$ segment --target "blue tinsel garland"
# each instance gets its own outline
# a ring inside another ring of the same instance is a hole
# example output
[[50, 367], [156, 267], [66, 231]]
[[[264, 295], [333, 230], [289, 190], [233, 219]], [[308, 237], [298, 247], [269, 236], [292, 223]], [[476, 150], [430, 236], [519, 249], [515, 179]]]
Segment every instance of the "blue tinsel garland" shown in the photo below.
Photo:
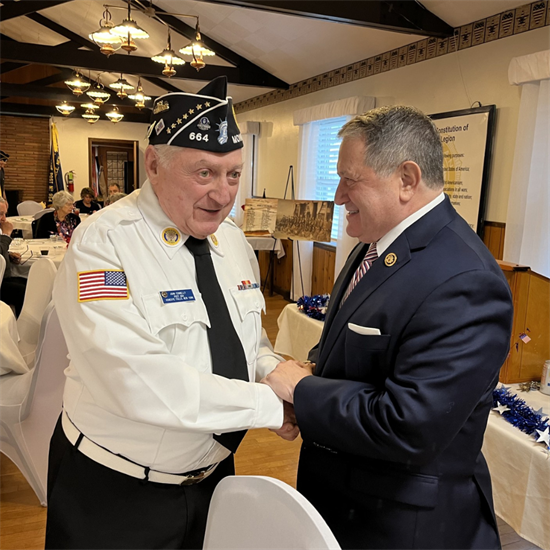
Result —
[[536, 439], [538, 436], [536, 430], [543, 432], [549, 427], [550, 419], [536, 412], [515, 394], [510, 393], [509, 388], [502, 386], [493, 391], [493, 406], [504, 405], [510, 409], [509, 411], [504, 411], [501, 415], [504, 419], [528, 435], [533, 435]]
[[310, 317], [319, 320], [324, 321], [325, 319], [327, 306], [330, 299], [330, 294], [323, 294], [325, 295], [303, 296], [298, 300], [297, 305], [298, 309]]

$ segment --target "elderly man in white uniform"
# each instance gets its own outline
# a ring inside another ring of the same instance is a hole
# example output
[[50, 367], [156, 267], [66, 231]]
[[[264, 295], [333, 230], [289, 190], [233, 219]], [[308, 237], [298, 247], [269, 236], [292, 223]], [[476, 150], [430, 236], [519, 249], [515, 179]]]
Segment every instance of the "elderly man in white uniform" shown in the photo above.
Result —
[[[241, 138], [230, 99], [226, 97], [226, 78], [214, 80], [196, 95], [175, 92], [156, 99], [145, 158], [148, 179], [143, 188], [89, 218], [76, 229], [55, 283], [54, 300], [70, 353], [62, 414], [52, 438], [50, 452], [46, 548], [202, 548], [209, 499], [220, 478], [234, 473], [233, 454], [247, 429], [268, 427], [291, 439], [298, 435], [291, 412], [268, 386], [258, 382], [283, 360], [274, 353], [261, 326], [261, 312], [264, 306], [254, 254], [240, 229], [226, 218], [234, 202], [242, 167]], [[201, 271], [204, 261], [215, 269]]]

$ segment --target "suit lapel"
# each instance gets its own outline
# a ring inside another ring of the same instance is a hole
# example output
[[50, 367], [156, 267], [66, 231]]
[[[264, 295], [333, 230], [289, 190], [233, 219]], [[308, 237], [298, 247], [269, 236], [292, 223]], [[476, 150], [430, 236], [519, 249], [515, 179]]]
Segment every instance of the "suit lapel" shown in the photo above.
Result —
[[[355, 247], [335, 285], [319, 348], [319, 357], [316, 375], [320, 375], [342, 331], [346, 326], [350, 318], [363, 304], [373, 292], [411, 260], [412, 252], [425, 248], [440, 230], [458, 216], [447, 196], [444, 201], [404, 231], [373, 264], [371, 268], [360, 281], [341, 308], [339, 306], [341, 299], [353, 272], [359, 264], [366, 252], [368, 245]], [[393, 264], [385, 259], [393, 253], [398, 259]]]

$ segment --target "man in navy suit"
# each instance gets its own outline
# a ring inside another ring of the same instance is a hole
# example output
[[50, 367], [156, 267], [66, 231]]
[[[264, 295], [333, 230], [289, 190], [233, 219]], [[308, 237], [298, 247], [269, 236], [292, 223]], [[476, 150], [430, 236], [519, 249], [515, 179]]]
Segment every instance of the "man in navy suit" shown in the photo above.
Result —
[[496, 262], [469, 225], [458, 215], [443, 192], [443, 155], [438, 130], [430, 119], [412, 107], [395, 106], [376, 109], [349, 121], [339, 133], [343, 139], [338, 162], [339, 184], [334, 201], [347, 209], [347, 234], [360, 239], [335, 283], [321, 341], [309, 356], [316, 363], [315, 374], [305, 368], [283, 363], [265, 379], [281, 398], [293, 403], [303, 441], [298, 474], [298, 489], [313, 503], [328, 523], [343, 548], [453, 548], [500, 549], [492, 501], [490, 475], [480, 449], [499, 371], [509, 350], [512, 315], [511, 289]]

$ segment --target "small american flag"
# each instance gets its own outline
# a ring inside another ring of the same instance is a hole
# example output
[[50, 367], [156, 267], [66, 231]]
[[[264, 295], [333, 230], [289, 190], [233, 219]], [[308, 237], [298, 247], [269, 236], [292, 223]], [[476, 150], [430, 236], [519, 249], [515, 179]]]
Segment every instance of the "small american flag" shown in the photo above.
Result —
[[124, 271], [120, 270], [95, 270], [97, 271], [78, 272], [78, 301], [83, 302], [106, 299], [128, 299], [128, 287], [126, 277]]

